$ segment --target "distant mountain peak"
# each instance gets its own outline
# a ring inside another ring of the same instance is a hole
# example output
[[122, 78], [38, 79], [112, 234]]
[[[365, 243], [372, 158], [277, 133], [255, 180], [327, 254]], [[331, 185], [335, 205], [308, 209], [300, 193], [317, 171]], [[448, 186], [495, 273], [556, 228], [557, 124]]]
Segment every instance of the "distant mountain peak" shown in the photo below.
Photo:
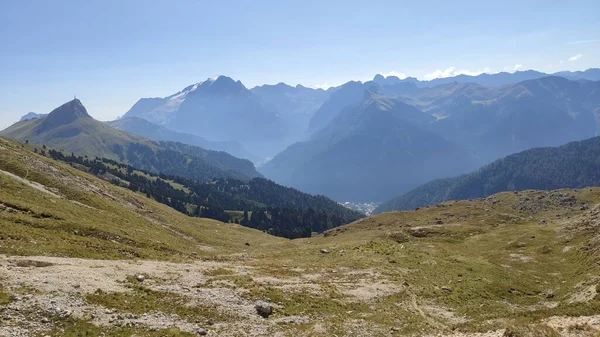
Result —
[[59, 126], [69, 124], [79, 119], [85, 118], [86, 119], [93, 119], [88, 113], [86, 109], [79, 99], [75, 99], [68, 102], [53, 110], [44, 120], [41, 124], [39, 131], [41, 132], [46, 131]]
[[216, 77], [210, 78], [203, 82], [201, 82], [193, 88], [190, 92], [192, 94], [199, 93], [222, 94], [229, 94], [242, 92], [248, 89], [243, 85], [241, 81], [236, 81], [229, 77], [224, 75], [220, 75]]
[[43, 114], [32, 112], [30, 112], [23, 116], [22, 116], [19, 122], [35, 119], [38, 119], [46, 117], [49, 114]]

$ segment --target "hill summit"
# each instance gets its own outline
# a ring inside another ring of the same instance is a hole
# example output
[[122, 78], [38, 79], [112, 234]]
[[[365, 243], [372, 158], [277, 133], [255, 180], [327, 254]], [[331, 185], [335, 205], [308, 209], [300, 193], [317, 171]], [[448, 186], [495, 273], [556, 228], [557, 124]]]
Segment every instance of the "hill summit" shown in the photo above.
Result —
[[75, 99], [60, 106], [52, 111], [42, 122], [37, 129], [37, 133], [41, 133], [52, 129], [60, 126], [69, 124], [75, 121], [80, 118], [86, 118], [93, 119], [88, 113], [85, 107], [79, 99]]

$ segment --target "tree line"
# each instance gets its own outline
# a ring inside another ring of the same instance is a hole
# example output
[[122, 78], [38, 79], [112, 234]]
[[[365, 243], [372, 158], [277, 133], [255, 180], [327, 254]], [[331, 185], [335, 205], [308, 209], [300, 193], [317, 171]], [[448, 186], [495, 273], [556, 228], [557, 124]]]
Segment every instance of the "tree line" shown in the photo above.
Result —
[[[50, 149], [46, 152], [53, 159], [67, 163], [74, 167], [88, 172], [114, 184], [143, 194], [180, 212], [190, 216], [210, 218], [225, 222], [235, 222], [245, 226], [258, 229], [274, 235], [290, 238], [308, 237], [314, 232], [319, 232], [351, 222], [360, 218], [362, 214], [346, 208], [323, 196], [314, 196], [282, 186], [263, 178], [257, 178], [247, 181], [232, 179], [222, 179], [206, 182], [194, 180], [175, 175], [154, 174], [117, 161], [105, 158], [89, 158]], [[236, 216], [231, 211], [244, 211], [244, 217]]]

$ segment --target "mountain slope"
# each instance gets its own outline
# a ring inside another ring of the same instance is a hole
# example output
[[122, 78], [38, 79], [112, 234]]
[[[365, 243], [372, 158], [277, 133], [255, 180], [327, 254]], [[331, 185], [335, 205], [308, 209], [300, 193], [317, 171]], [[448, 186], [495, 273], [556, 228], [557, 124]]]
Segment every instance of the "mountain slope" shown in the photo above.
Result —
[[323, 194], [339, 201], [368, 201], [384, 199], [397, 188], [408, 190], [422, 181], [427, 181], [429, 177], [442, 177], [471, 168], [469, 155], [457, 146], [426, 130], [426, 126], [433, 121], [433, 117], [428, 116], [417, 109], [396, 100], [386, 98], [371, 92], [365, 92], [365, 99], [362, 103], [346, 108], [324, 128], [314, 134], [308, 141], [292, 145], [262, 167], [261, 171], [268, 177], [280, 183], [313, 193]]
[[252, 152], [262, 156], [271, 155], [282, 148], [287, 129], [285, 124], [274, 107], [266, 103], [250, 91], [240, 82], [225, 76], [220, 76], [191, 85], [178, 93], [164, 98], [143, 99], [139, 101], [126, 113], [124, 117], [140, 117], [173, 130], [197, 135], [216, 141], [239, 141]]
[[167, 142], [161, 145], [148, 139], [113, 128], [92, 118], [79, 100], [73, 100], [52, 111], [47, 117], [18, 123], [0, 132], [2, 136], [29, 142], [46, 145], [69, 152], [87, 156], [108, 158], [131, 164], [132, 166], [152, 172], [158, 172], [183, 175], [191, 179], [208, 180], [219, 178], [225, 178], [248, 179], [260, 176], [255, 170], [251, 161], [235, 158], [226, 153], [205, 150], [200, 148], [193, 148], [194, 155], [186, 154], [173, 149], [181, 146]]
[[600, 186], [600, 136], [583, 141], [573, 142], [563, 146], [552, 148], [536, 148], [521, 152], [498, 160], [472, 173], [449, 179], [435, 180], [414, 189], [379, 206], [374, 212], [379, 213], [394, 210], [406, 210], [435, 204], [448, 200], [474, 199], [488, 196], [502, 191], [520, 191], [529, 189], [548, 190], [563, 188], [580, 188], [590, 186]]
[[[351, 222], [364, 215], [346, 208], [331, 200], [321, 196], [314, 196], [276, 184], [265, 179], [257, 178], [247, 181], [231, 179], [221, 179], [214, 181], [204, 182], [188, 179], [181, 176], [164, 174], [156, 175], [109, 159], [101, 158], [90, 159], [50, 149], [43, 152], [55, 160], [64, 162], [83, 171], [88, 172], [112, 183], [146, 195], [182, 213], [192, 216], [211, 218], [225, 222], [236, 222], [248, 227], [260, 229], [274, 235], [290, 238], [309, 237], [315, 232], [319, 232]], [[248, 216], [249, 211], [253, 216]]]
[[190, 218], [140, 194], [113, 185], [68, 165], [34, 153], [17, 143], [0, 138], [0, 224], [2, 231], [0, 238], [0, 254], [23, 255], [43, 255], [81, 257], [101, 259], [123, 259], [140, 258], [166, 260], [189, 258], [193, 253], [202, 256], [211, 254], [207, 247], [215, 252], [227, 253], [240, 246], [247, 240], [256, 240], [256, 244], [280, 241], [270, 236], [235, 225], [219, 228], [219, 234], [214, 231], [219, 222], [207, 219]]
[[208, 150], [221, 151], [226, 152], [236, 157], [248, 159], [254, 162], [261, 159], [247, 151], [240, 143], [232, 141], [220, 141], [222, 142], [211, 141], [197, 135], [177, 132], [156, 124], [154, 124], [145, 119], [138, 117], [127, 117], [106, 123], [114, 128], [135, 134], [157, 141], [165, 141], [178, 142], [200, 147]]
[[328, 98], [314, 114], [309, 123], [309, 130], [313, 132], [319, 130], [325, 126], [339, 114], [341, 110], [347, 106], [359, 103], [363, 100], [364, 93], [373, 83], [366, 83], [351, 81], [333, 90]]
[[280, 83], [275, 85], [264, 85], [255, 87], [251, 89], [252, 93], [259, 97], [265, 102], [274, 106], [281, 116], [285, 123], [290, 133], [286, 138], [292, 141], [296, 141], [303, 138], [308, 128], [309, 121], [315, 113], [329, 96], [328, 92], [322, 89], [315, 89], [309, 88], [299, 85], [293, 87], [284, 83]]

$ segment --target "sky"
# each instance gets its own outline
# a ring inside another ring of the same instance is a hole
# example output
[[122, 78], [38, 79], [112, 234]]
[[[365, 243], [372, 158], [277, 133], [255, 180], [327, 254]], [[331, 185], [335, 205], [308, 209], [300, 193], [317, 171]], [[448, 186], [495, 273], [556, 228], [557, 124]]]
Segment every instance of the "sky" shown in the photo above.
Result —
[[303, 0], [209, 1], [187, 0], [98, 0], [78, 1], [2, 0], [0, 4], [0, 130], [8, 126], [30, 111], [46, 113], [77, 95], [91, 115], [100, 120], [112, 120], [124, 114], [139, 98], [168, 96], [191, 84], [222, 74], [241, 81], [248, 87], [281, 82], [326, 88], [353, 80], [370, 80], [376, 74], [411, 76], [423, 79], [465, 74], [533, 69], [550, 73], [563, 70], [581, 70], [600, 67], [600, 1], [507, 0], [503, 1], [451, 1]]

